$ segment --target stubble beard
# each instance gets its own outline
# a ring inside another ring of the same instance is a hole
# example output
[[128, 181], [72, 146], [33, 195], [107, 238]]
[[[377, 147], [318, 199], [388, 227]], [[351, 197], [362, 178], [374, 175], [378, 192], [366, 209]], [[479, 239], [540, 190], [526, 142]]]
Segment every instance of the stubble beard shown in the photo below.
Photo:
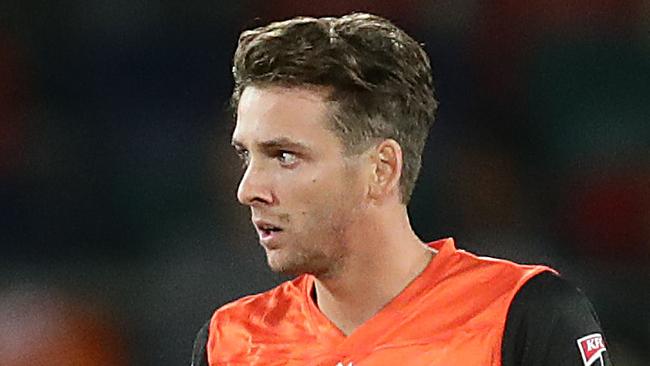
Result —
[[339, 219], [334, 221], [325, 222], [325, 228], [322, 222], [317, 223], [320, 229], [313, 229], [305, 228], [301, 235], [284, 244], [279, 249], [266, 249], [267, 263], [272, 271], [283, 275], [296, 276], [304, 274], [309, 274], [319, 277], [330, 276], [339, 270], [345, 257], [345, 232], [347, 228], [346, 220]]
[[[312, 212], [309, 220], [299, 225], [291, 225], [291, 218], [288, 214], [285, 218], [291, 228], [300, 232], [294, 232], [294, 237], [280, 247], [275, 254], [267, 250], [267, 262], [271, 270], [281, 274], [294, 276], [304, 274], [310, 274], [320, 278], [328, 278], [335, 277], [345, 265], [349, 250], [348, 239], [349, 233], [356, 224], [356, 219], [362, 209], [362, 201], [358, 195], [351, 194], [350, 185], [347, 183], [335, 189], [330, 190], [327, 201], [336, 203], [332, 205], [324, 205], [320, 207], [327, 207], [323, 211]], [[356, 171], [350, 170], [346, 176], [345, 182], [352, 182], [356, 180]]]

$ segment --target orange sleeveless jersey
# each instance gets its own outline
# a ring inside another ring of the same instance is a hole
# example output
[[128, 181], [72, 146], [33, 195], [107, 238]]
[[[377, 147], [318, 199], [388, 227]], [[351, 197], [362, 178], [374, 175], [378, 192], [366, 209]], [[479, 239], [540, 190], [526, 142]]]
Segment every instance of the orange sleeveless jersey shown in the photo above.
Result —
[[207, 350], [209, 365], [273, 365], [346, 366], [405, 365], [476, 366], [501, 365], [501, 343], [509, 306], [516, 293], [527, 280], [539, 273], [551, 269], [543, 266], [519, 265], [508, 261], [476, 256], [456, 248], [451, 238], [429, 243], [438, 253], [424, 271], [406, 288], [378, 313], [347, 337], [320, 312], [310, 297], [314, 284], [314, 276], [304, 275], [264, 293], [242, 298], [218, 309], [211, 319]]

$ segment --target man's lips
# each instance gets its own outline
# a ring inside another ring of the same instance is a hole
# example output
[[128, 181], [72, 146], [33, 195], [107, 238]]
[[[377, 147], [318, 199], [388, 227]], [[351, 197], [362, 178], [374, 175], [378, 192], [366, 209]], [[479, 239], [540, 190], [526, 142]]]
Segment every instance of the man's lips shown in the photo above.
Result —
[[279, 233], [283, 231], [281, 227], [269, 221], [263, 220], [255, 220], [254, 218], [253, 223], [257, 231], [260, 238], [263, 242], [268, 242], [275, 238]]

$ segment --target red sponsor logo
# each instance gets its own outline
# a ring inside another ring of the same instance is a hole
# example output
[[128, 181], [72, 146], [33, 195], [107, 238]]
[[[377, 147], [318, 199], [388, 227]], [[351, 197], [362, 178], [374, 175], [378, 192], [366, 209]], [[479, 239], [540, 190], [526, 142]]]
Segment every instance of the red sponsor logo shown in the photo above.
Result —
[[595, 360], [600, 359], [602, 365], [602, 354], [606, 350], [602, 335], [598, 333], [594, 333], [581, 338], [577, 340], [578, 347], [579, 349], [585, 366], [590, 366]]

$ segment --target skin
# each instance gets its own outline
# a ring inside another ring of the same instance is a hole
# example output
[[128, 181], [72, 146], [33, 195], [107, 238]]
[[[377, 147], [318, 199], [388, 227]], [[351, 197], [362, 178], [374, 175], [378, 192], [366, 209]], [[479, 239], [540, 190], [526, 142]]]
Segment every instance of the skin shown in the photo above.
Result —
[[259, 224], [260, 220], [281, 228], [270, 240], [258, 229], [270, 268], [278, 272], [297, 275], [307, 273], [315, 276], [315, 296], [318, 307], [346, 336], [378, 312], [422, 272], [435, 253], [426, 248], [410, 227], [406, 206], [400, 202], [399, 183], [402, 166], [402, 153], [398, 142], [388, 139], [378, 142], [361, 154], [347, 157], [340, 139], [330, 128], [330, 106], [326, 100], [329, 89], [312, 87], [248, 86], [242, 93], [238, 107], [236, 127], [233, 134], [233, 145], [244, 161], [245, 169], [237, 194], [239, 202], [250, 207], [253, 222]]

